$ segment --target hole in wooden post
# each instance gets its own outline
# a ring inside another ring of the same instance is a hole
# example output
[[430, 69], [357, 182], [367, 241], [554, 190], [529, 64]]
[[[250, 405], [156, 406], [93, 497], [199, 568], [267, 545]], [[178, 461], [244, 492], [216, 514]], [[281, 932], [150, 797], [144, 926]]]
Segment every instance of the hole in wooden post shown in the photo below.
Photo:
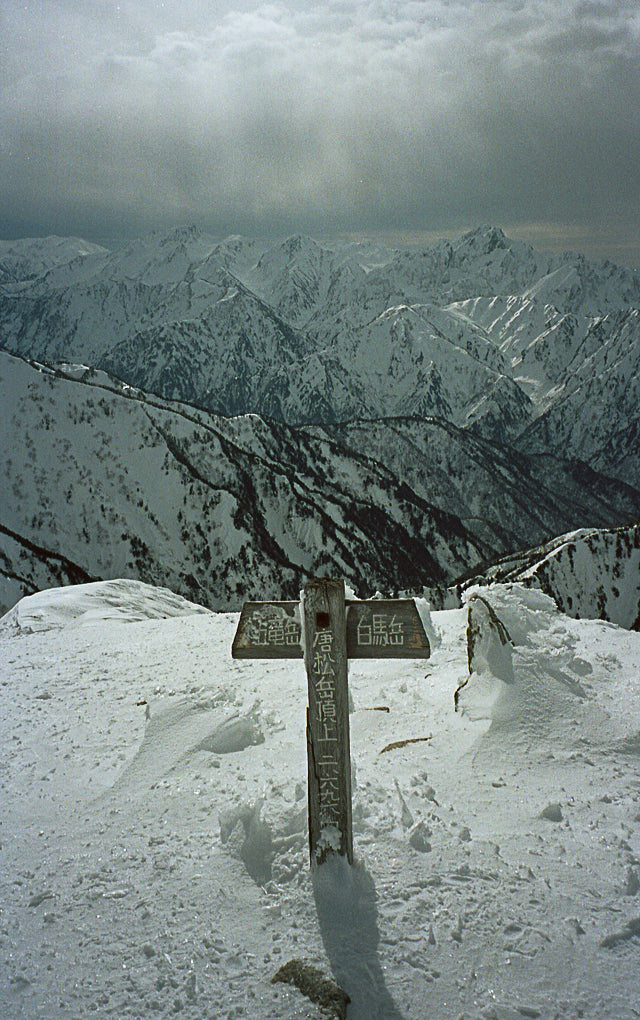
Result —
[[330, 614], [326, 612], [316, 612], [316, 626], [320, 629], [324, 629], [329, 627], [330, 623]]

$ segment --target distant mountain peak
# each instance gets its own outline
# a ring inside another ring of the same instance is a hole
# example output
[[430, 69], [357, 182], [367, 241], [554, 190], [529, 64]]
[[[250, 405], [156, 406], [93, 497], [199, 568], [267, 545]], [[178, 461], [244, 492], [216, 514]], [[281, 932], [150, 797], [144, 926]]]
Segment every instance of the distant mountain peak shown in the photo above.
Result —
[[307, 235], [299, 234], [294, 234], [287, 238], [283, 243], [283, 248], [291, 254], [296, 254], [305, 249], [314, 248], [318, 248], [319, 247], [315, 241]]
[[176, 244], [183, 244], [191, 241], [200, 239], [202, 236], [200, 230], [192, 224], [187, 226], [177, 227], [169, 233], [164, 236], [160, 242], [162, 246], [172, 246]]
[[510, 247], [510, 242], [501, 228], [492, 225], [486, 224], [477, 227], [463, 235], [461, 239], [461, 247], [467, 247], [472, 249], [477, 253], [488, 254], [497, 249], [504, 249]]

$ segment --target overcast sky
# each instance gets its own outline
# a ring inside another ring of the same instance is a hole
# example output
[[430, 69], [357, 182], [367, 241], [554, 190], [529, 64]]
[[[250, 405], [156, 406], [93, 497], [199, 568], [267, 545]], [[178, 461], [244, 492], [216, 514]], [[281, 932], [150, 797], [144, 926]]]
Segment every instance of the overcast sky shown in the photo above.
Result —
[[640, 4], [635, 0], [501, 0], [401, 2], [394, 0], [339, 0], [229, 3], [213, 0], [0, 0], [0, 237], [74, 233], [91, 239], [134, 236], [192, 222], [213, 233], [275, 237], [293, 233], [370, 235], [400, 243], [456, 234], [488, 221], [541, 247], [568, 247], [640, 266]]

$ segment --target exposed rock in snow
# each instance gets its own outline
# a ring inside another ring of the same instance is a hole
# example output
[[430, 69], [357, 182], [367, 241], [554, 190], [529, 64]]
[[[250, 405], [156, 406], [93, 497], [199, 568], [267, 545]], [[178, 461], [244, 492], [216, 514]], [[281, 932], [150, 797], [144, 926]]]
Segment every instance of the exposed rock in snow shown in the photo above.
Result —
[[[511, 649], [513, 644], [508, 630], [496, 614], [489, 601], [475, 590], [469, 597], [466, 639], [469, 676], [456, 690], [454, 696], [455, 709], [476, 719], [487, 716], [499, 695], [502, 683], [513, 683], [514, 677]], [[480, 708], [478, 694], [481, 684], [483, 689]], [[464, 689], [470, 684], [469, 690]]]
[[553, 822], [558, 823], [563, 820], [563, 814], [561, 805], [558, 803], [550, 803], [540, 812], [540, 818]]
[[347, 994], [332, 980], [327, 977], [320, 969], [305, 961], [294, 959], [282, 966], [272, 978], [272, 982], [282, 982], [295, 986], [309, 999], [320, 1006], [323, 1012], [329, 1017], [334, 1017], [338, 1020], [346, 1020], [347, 1014], [347, 1007], [351, 1000]]

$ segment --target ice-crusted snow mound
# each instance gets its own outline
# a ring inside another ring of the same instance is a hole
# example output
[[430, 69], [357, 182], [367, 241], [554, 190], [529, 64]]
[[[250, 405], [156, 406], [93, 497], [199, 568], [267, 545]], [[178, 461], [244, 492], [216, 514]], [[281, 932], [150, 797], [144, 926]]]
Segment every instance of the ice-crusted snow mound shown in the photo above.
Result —
[[0, 619], [0, 634], [25, 634], [71, 627], [80, 627], [111, 620], [133, 622], [206, 613], [211, 612], [166, 589], [154, 587], [135, 580], [117, 579], [51, 589], [25, 597]]
[[490, 720], [489, 741], [499, 733], [498, 740], [507, 731], [511, 740], [536, 739], [542, 742], [551, 731], [558, 733], [554, 720], [565, 714], [570, 719], [578, 703], [584, 702], [585, 706], [581, 713], [583, 726], [598, 726], [599, 713], [593, 714], [586, 703], [594, 699], [595, 690], [591, 681], [594, 666], [575, 653], [575, 640], [562, 623], [566, 619], [559, 611], [553, 599], [536, 589], [529, 589], [521, 584], [469, 588], [465, 595], [468, 617], [466, 632], [469, 674], [455, 694], [456, 710], [474, 721]]
[[[472, 719], [490, 718], [503, 686], [514, 682], [512, 651], [513, 643], [508, 631], [485, 597], [477, 591], [469, 594], [466, 638], [469, 675], [455, 692], [454, 701], [456, 711], [464, 712]], [[478, 691], [485, 688], [484, 697], [478, 697]], [[469, 698], [468, 685], [471, 681], [472, 698]]]

